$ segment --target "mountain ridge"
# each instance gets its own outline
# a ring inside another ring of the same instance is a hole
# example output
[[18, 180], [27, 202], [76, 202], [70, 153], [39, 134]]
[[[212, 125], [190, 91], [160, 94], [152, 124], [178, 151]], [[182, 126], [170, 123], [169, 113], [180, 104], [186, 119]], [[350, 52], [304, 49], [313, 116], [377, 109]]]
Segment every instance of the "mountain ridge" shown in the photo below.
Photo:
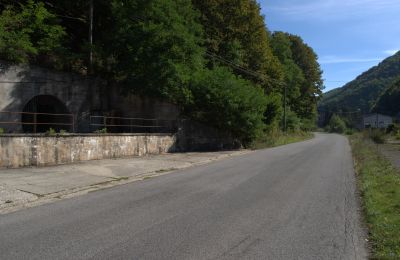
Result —
[[360, 110], [364, 113], [371, 112], [374, 108], [379, 99], [400, 77], [400, 51], [395, 54], [385, 59], [376, 66], [371, 68], [358, 76], [352, 81], [340, 88], [335, 89], [325, 93], [318, 105], [319, 109], [321, 110], [333, 112], [346, 111], [355, 111]]

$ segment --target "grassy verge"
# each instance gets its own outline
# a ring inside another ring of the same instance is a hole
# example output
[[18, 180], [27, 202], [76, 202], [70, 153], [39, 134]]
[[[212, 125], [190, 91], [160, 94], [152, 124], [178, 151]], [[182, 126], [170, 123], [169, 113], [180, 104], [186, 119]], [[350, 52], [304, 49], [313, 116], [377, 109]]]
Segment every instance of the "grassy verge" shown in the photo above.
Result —
[[368, 226], [370, 239], [372, 247], [372, 258], [383, 259], [400, 259], [400, 171], [393, 166], [390, 162], [381, 156], [377, 150], [375, 145], [372, 145], [363, 138], [361, 134], [357, 134], [350, 137], [358, 180], [359, 188], [361, 192], [363, 201], [363, 207], [365, 215], [365, 220]]
[[251, 144], [250, 148], [253, 149], [261, 149], [279, 146], [306, 140], [313, 138], [313, 134], [314, 133], [297, 131], [298, 132], [287, 132], [289, 133], [276, 132], [272, 134], [262, 136], [257, 140]]

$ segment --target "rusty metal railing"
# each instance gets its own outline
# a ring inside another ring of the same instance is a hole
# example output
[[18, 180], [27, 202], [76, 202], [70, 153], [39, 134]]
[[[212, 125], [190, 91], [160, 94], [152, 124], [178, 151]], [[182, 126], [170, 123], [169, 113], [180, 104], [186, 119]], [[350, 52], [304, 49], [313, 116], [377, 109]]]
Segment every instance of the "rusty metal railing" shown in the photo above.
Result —
[[150, 133], [159, 132], [172, 132], [176, 131], [176, 120], [159, 119], [139, 118], [122, 117], [110, 116], [90, 116], [90, 123], [91, 129], [96, 128], [102, 128], [112, 132], [123, 132], [127, 133], [142, 132], [152, 132]]
[[[73, 133], [75, 130], [75, 116], [72, 114], [63, 114], [51, 113], [29, 112], [24, 112], [4, 111], [0, 111], [0, 114], [19, 115], [23, 116], [24, 115], [32, 116], [32, 121], [25, 121], [21, 119], [23, 118], [18, 118], [18, 120], [12, 121], [0, 121], [0, 125], [28, 125], [33, 126], [32, 132], [37, 133], [38, 126], [46, 125], [50, 127], [53, 126], [66, 126], [71, 128]], [[53, 117], [58, 120], [51, 122], [45, 122], [38, 120], [38, 116], [48, 116]], [[68, 118], [65, 121], [64, 118]]]

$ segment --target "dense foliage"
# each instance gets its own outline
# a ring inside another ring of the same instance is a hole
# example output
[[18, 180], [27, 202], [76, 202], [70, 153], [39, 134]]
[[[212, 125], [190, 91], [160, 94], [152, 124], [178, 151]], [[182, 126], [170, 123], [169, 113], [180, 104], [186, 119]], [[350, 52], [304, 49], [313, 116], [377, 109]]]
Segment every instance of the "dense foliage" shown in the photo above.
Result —
[[36, 58], [48, 59], [56, 57], [61, 48], [62, 41], [65, 34], [64, 28], [57, 24], [56, 16], [47, 10], [42, 2], [36, 3], [31, 0], [25, 5], [17, 6], [7, 5], [0, 17], [0, 57], [4, 59], [11, 60], [18, 62], [22, 62], [35, 61]]
[[386, 59], [377, 66], [372, 68], [341, 88], [325, 93], [323, 98], [319, 104], [320, 109], [324, 111], [336, 112], [339, 111], [355, 111], [359, 109], [365, 113], [370, 112], [379, 98], [400, 76], [400, 51], [398, 53]]
[[[20, 63], [32, 63], [83, 74], [103, 77], [111, 83], [121, 85], [121, 91], [160, 98], [181, 106], [184, 115], [212, 126], [239, 139], [244, 143], [249, 143], [264, 131], [272, 131], [283, 125], [283, 100], [287, 93], [289, 129], [311, 128], [315, 125], [316, 103], [322, 88], [321, 71], [314, 52], [300, 37], [284, 33], [270, 33], [267, 28], [259, 5], [256, 0], [105, 0], [49, 0], [45, 1], [23, 0], [19, 1], [3, 0], [0, 4], [0, 58]], [[90, 11], [92, 1], [94, 10], [92, 44], [89, 39]]]
[[264, 127], [263, 120], [263, 114], [268, 101], [261, 88], [248, 81], [233, 75], [227, 68], [217, 67], [211, 70], [206, 69], [198, 73], [192, 83], [191, 87], [194, 103], [189, 105], [186, 112], [198, 121], [205, 122], [214, 126], [226, 132], [229, 132], [246, 144], [249, 143], [260, 134]]

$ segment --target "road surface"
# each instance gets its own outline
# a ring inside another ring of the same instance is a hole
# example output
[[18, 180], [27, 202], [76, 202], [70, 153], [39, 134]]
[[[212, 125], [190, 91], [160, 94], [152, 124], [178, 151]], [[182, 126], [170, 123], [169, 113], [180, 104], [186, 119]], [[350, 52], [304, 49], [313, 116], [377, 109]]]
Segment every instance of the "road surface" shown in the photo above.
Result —
[[364, 259], [366, 255], [363, 233], [360, 227], [356, 190], [350, 148], [346, 139], [338, 135], [317, 134], [313, 140], [260, 151], [210, 164], [183, 170], [167, 175], [95, 192], [79, 197], [0, 216], [0, 259], [6, 259]]

